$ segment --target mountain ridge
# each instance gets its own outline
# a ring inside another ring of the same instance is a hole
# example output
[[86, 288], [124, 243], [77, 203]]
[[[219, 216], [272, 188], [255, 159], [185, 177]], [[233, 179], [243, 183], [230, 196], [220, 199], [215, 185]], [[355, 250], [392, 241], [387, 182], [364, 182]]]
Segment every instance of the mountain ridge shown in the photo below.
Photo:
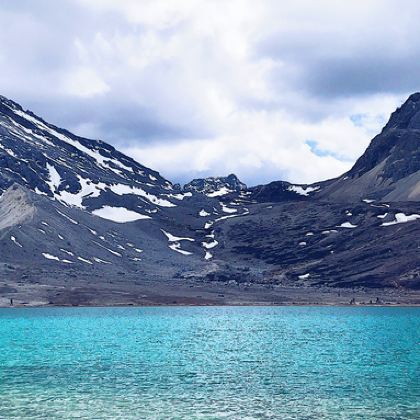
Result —
[[320, 194], [321, 198], [334, 199], [342, 201], [366, 198], [381, 199], [387, 201], [420, 201], [420, 93], [415, 93], [408, 98], [391, 116], [388, 122], [379, 134], [375, 136], [364, 153], [355, 163], [351, 169], [340, 177], [325, 183], [324, 193]]

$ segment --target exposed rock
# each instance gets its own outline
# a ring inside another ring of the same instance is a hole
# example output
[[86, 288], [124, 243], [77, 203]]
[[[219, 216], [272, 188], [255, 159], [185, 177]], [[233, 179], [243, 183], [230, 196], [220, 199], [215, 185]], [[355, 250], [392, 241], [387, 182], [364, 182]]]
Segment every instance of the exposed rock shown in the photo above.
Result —
[[408, 100], [397, 110], [392, 114], [390, 119], [380, 134], [375, 137], [365, 152], [357, 161], [351, 170], [338, 179], [325, 183], [319, 196], [324, 199], [344, 201], [348, 202], [365, 198], [372, 198], [385, 201], [420, 201], [420, 92], [410, 96]]

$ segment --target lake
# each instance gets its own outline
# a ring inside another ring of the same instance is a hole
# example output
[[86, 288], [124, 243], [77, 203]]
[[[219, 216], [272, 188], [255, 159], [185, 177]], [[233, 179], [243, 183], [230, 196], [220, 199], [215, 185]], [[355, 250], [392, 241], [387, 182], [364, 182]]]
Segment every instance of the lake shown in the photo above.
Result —
[[368, 419], [420, 419], [420, 308], [386, 307], [158, 307], [130, 308], [44, 308], [0, 309], [0, 418], [21, 418], [167, 419]]

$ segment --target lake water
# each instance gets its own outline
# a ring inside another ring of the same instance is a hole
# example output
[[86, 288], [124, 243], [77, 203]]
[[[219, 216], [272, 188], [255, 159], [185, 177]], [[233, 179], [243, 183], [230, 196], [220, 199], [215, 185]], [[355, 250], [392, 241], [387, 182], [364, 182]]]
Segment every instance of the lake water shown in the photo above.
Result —
[[335, 419], [411, 419], [420, 418], [420, 308], [342, 307], [161, 307], [157, 308], [68, 308], [0, 309], [0, 418], [39, 419], [57, 418], [128, 419]]

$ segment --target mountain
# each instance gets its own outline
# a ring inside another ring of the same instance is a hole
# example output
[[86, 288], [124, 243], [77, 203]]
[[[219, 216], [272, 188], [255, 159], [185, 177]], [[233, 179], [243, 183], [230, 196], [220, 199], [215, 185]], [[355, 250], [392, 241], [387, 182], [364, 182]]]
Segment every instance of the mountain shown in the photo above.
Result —
[[290, 200], [293, 201], [301, 201], [315, 197], [320, 190], [320, 186], [315, 184], [311, 185], [292, 184], [284, 181], [275, 181], [265, 185], [260, 185], [249, 189], [251, 190], [250, 198], [251, 198], [259, 202], [278, 202]]
[[343, 201], [355, 200], [363, 198], [396, 202], [401, 201], [420, 201], [420, 93], [415, 93], [409, 97], [407, 101], [391, 115], [390, 119], [380, 134], [374, 138], [364, 154], [359, 158], [351, 170], [338, 179], [325, 184], [320, 197]]
[[388, 123], [349, 172], [336, 179], [309, 185], [302, 185], [281, 181], [249, 188], [234, 175], [193, 180], [182, 188], [165, 179], [157, 172], [134, 161], [103, 141], [86, 139], [50, 124], [6, 97], [0, 98], [0, 305], [8, 305], [10, 297], [20, 304], [69, 304], [74, 305], [192, 303], [348, 303], [357, 293], [367, 301], [380, 297], [391, 302], [420, 302], [420, 266], [418, 252], [420, 245], [419, 163], [420, 94], [414, 94], [392, 116]]
[[246, 190], [247, 186], [239, 180], [235, 174], [231, 174], [226, 177], [212, 177], [201, 179], [193, 179], [189, 184], [184, 185], [183, 190], [187, 192], [197, 192], [205, 194], [210, 197], [214, 197], [221, 196], [234, 192], [239, 193]]
[[64, 204], [95, 212], [105, 218], [119, 219], [119, 212], [122, 218], [137, 219], [145, 218], [162, 208], [174, 206], [185, 197], [157, 172], [143, 166], [101, 141], [89, 140], [76, 136], [69, 132], [49, 124], [29, 111], [24, 111], [18, 104], [0, 96], [0, 193], [16, 182], [35, 192], [55, 199]]

